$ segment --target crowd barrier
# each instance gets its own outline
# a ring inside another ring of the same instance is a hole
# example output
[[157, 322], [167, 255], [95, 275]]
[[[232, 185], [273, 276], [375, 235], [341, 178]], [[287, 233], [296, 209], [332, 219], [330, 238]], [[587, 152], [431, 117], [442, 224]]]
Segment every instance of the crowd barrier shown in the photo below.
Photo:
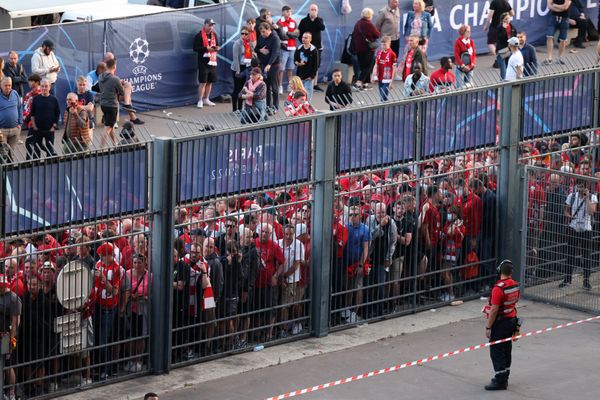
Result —
[[[4, 365], [4, 389], [28, 397], [63, 393], [146, 373], [164, 373], [175, 367], [349, 327], [485, 295], [496, 276], [494, 267], [500, 257], [521, 262], [516, 278], [528, 281], [530, 265], [542, 270], [543, 261], [529, 262], [530, 238], [522, 232], [526, 187], [520, 180], [520, 161], [528, 158], [519, 148], [533, 141], [550, 140], [567, 131], [595, 132], [598, 125], [599, 72], [591, 68], [569, 73], [378, 104], [287, 119], [273, 118], [266, 122], [172, 138], [158, 137], [147, 143], [1, 166], [4, 207], [2, 222], [4, 272], [12, 291], [22, 296], [21, 326], [16, 330], [16, 344]], [[566, 90], [589, 116], [554, 120], [555, 115], [568, 115], [572, 103], [560, 100]], [[528, 113], [535, 113], [537, 125], [531, 126]], [[572, 85], [585, 85], [589, 90], [580, 91]]]

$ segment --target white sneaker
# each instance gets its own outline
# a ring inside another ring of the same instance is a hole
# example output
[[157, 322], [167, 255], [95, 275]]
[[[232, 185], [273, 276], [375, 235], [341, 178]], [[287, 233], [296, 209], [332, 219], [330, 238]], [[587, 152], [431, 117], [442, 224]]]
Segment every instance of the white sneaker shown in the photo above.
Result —
[[203, 107], [203, 101], [201, 100], [200, 99], [197, 103], [196, 107], [202, 109]]
[[137, 362], [132, 364], [131, 372], [139, 372], [143, 370], [143, 366], [141, 362]]
[[279, 86], [278, 91], [279, 94], [283, 94], [283, 87], [281, 86]]
[[216, 105], [214, 102], [210, 101], [210, 99], [206, 98], [204, 99], [203, 100], [204, 104], [208, 106], [212, 107]]
[[81, 386], [91, 385], [93, 382], [92, 378], [82, 378], [80, 382]]
[[302, 324], [300, 323], [295, 323], [292, 329], [292, 335], [296, 335], [302, 332], [303, 328]]
[[53, 393], [57, 391], [58, 389], [58, 384], [55, 382], [51, 382], [49, 385], [48, 391], [49, 393]]
[[358, 316], [355, 312], [351, 312], [350, 317], [349, 315], [348, 322], [351, 323], [356, 323], [358, 320]]

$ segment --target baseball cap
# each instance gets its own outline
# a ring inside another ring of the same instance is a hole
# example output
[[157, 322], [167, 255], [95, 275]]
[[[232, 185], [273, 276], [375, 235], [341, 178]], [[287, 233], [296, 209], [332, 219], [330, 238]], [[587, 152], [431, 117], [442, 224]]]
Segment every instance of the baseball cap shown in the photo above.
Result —
[[42, 263], [41, 269], [51, 269], [53, 271], [57, 270], [56, 269], [54, 265], [51, 261], [46, 261]]
[[205, 19], [204, 24], [213, 25], [217, 24], [216, 23], [213, 18], [207, 18], [209, 19]]
[[4, 274], [0, 274], [0, 286], [5, 287], [3, 288], [9, 289], [11, 285], [9, 281], [5, 275]]
[[45, 47], [43, 46], [50, 48], [52, 51], [54, 48], [54, 42], [51, 40], [47, 39], [42, 42], [42, 47]]
[[510, 45], [517, 46], [519, 45], [519, 41], [517, 37], [512, 37], [508, 39], [508, 44]]

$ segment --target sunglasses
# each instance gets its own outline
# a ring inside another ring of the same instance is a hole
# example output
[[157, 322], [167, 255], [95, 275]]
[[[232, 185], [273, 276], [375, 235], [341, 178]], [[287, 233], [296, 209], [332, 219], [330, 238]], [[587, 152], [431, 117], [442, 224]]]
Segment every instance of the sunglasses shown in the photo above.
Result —
[[244, 36], [248, 35], [248, 32], [243, 32], [240, 34]]

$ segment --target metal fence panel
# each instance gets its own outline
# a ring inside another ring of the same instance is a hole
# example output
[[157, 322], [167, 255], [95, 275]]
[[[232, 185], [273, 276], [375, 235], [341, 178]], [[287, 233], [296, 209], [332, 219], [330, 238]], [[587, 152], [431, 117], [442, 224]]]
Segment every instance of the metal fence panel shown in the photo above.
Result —
[[600, 185], [600, 179], [596, 177], [578, 175], [536, 167], [526, 166], [525, 171], [526, 178], [523, 189], [526, 194], [527, 217], [524, 222], [523, 230], [527, 233], [526, 243], [525, 276], [524, 294], [530, 298], [596, 313], [600, 311], [600, 303], [597, 296], [599, 283], [598, 262], [600, 235], [600, 221], [597, 211], [597, 204]]

